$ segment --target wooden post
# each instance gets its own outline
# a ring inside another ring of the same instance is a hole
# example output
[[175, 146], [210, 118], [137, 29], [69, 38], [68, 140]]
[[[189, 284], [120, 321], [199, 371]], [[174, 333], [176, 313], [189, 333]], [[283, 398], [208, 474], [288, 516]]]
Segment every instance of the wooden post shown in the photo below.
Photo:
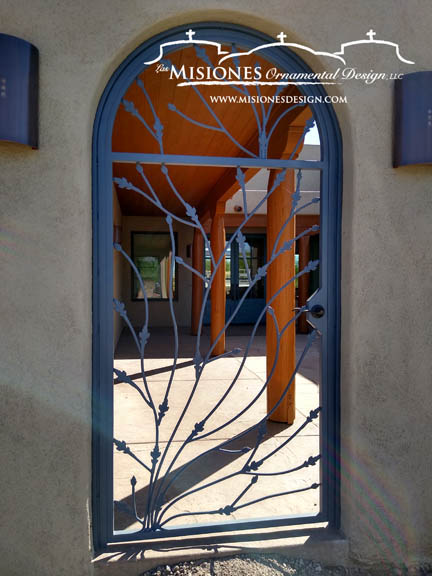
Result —
[[[295, 274], [295, 242], [291, 249], [278, 256], [267, 272], [266, 286], [267, 302], [271, 299], [282, 286], [286, 286], [271, 304], [279, 329], [282, 330], [295, 314], [295, 282], [288, 283]], [[295, 323], [293, 322], [285, 331], [280, 339], [278, 357], [267, 390], [267, 407], [268, 413], [279, 402], [294, 373], [296, 362], [295, 335]], [[290, 217], [292, 205], [292, 195], [295, 189], [295, 177], [294, 170], [287, 170], [284, 181], [276, 188], [267, 201], [267, 259], [269, 261], [277, 235]], [[304, 125], [288, 125], [279, 135], [283, 151], [280, 157], [295, 159], [301, 153], [302, 145], [298, 146], [296, 153], [292, 154], [304, 130]], [[280, 404], [269, 418], [274, 421], [292, 424], [295, 418], [295, 378], [293, 378], [289, 388]], [[268, 379], [276, 359], [277, 347], [277, 336], [273, 317], [267, 312], [266, 325], [267, 377]], [[286, 242], [296, 237], [295, 217], [292, 217], [281, 234], [276, 250]], [[272, 188], [278, 170], [270, 170], [268, 190]]]
[[[225, 281], [225, 257], [224, 257], [214, 277], [211, 289], [211, 345], [215, 342], [220, 332], [224, 329], [225, 323], [226, 294]], [[225, 242], [226, 238], [224, 222], [225, 202], [218, 202], [212, 212], [212, 218], [210, 236], [210, 242], [211, 248], [214, 258], [217, 263], [225, 248]], [[219, 338], [212, 352], [212, 356], [217, 356], [225, 352], [225, 331]]]
[[[270, 259], [274, 244], [280, 230], [290, 216], [294, 186], [294, 170], [287, 170], [285, 179], [267, 200], [267, 260]], [[295, 368], [295, 322], [285, 330], [280, 341], [278, 359], [267, 389], [267, 410], [270, 411], [279, 400], [284, 391]], [[295, 246], [281, 255], [269, 267], [267, 274], [267, 287], [266, 291], [268, 300], [295, 275]], [[271, 304], [280, 330], [288, 323], [295, 313], [295, 283], [293, 282], [286, 286]], [[292, 424], [295, 417], [295, 381], [293, 381], [282, 402], [269, 419], [274, 421]], [[276, 330], [273, 318], [267, 312], [266, 327], [267, 365], [267, 377], [269, 376], [276, 358], [277, 344]], [[295, 237], [295, 219], [293, 217], [282, 233], [276, 250], [282, 246], [284, 242]], [[278, 171], [271, 169], [267, 188], [270, 190]]]
[[[299, 271], [303, 270], [308, 263], [310, 258], [310, 236], [302, 236], [298, 242], [299, 264]], [[310, 274], [308, 273], [299, 277], [298, 284], [298, 306], [300, 307], [305, 305], [309, 294]], [[298, 333], [308, 333], [308, 326], [305, 312], [298, 318]]]
[[[203, 298], [203, 280], [195, 274], [192, 274], [192, 297], [191, 320], [191, 331], [192, 335], [197, 335], [199, 323]], [[194, 230], [192, 250], [192, 267], [200, 273], [204, 272], [203, 263], [204, 265], [204, 239], [201, 231], [196, 228]]]

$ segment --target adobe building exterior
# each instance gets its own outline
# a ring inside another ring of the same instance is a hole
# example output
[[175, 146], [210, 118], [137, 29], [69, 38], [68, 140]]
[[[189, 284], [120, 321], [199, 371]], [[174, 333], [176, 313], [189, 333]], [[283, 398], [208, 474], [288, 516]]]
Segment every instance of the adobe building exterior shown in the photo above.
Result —
[[[121, 556], [109, 565], [93, 547], [92, 476], [92, 144], [95, 116], [103, 93], [114, 72], [136, 48], [161, 32], [202, 22], [228, 23], [248, 27], [274, 38], [283, 30], [289, 42], [310, 46], [313, 50], [336, 52], [342, 43], [363, 38], [369, 29], [399, 45], [401, 54], [416, 64], [405, 64], [390, 51], [352, 51], [350, 67], [400, 74], [430, 70], [432, 61], [432, 13], [428, 0], [406, 0], [402, 2], [296, 0], [259, 2], [255, 0], [219, 1], [194, 0], [58, 2], [0, 0], [0, 32], [23, 38], [38, 47], [40, 55], [39, 150], [0, 141], [1, 253], [1, 453], [1, 536], [0, 573], [9, 576], [31, 573], [42, 575], [140, 574], [150, 564]], [[393, 81], [352, 81], [326, 86], [327, 94], [346, 97], [346, 103], [333, 104], [341, 134], [343, 157], [340, 301], [340, 438], [341, 446], [340, 531], [314, 547], [283, 543], [285, 552], [316, 558], [328, 563], [411, 566], [432, 562], [432, 460], [430, 420], [432, 409], [432, 320], [429, 308], [431, 277], [432, 170], [430, 166], [392, 167], [393, 109]], [[301, 57], [316, 73], [329, 67], [325, 57], [302, 51]], [[190, 320], [190, 308], [184, 308], [184, 325]], [[161, 553], [152, 564], [168, 562]], [[129, 217], [127, 233], [136, 228]], [[121, 278], [113, 290], [120, 290]]]

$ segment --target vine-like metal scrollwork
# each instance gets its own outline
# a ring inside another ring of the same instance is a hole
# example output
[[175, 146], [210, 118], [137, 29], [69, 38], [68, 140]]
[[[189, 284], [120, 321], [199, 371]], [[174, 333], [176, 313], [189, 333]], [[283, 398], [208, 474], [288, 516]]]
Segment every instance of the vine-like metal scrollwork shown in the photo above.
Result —
[[[272, 185], [265, 196], [252, 208], [248, 205], [245, 174], [239, 157], [236, 178], [243, 200], [243, 220], [227, 242], [224, 252], [216, 259], [206, 233], [195, 208], [184, 199], [171, 178], [168, 166], [162, 164], [160, 168], [168, 187], [184, 209], [182, 215], [172, 213], [164, 206], [154, 189], [143, 165], [135, 164], [144, 186], [140, 187], [123, 177], [115, 177], [114, 182], [118, 187], [129, 190], [143, 197], [164, 214], [170, 237], [172, 256], [170, 261], [168, 301], [174, 339], [173, 360], [162, 401], [156, 405], [146, 373], [146, 347], [151, 338], [149, 327], [149, 304], [144, 284], [136, 265], [119, 243], [113, 245], [131, 267], [143, 294], [145, 319], [141, 329], [137, 334], [131, 323], [124, 303], [114, 299], [114, 310], [121, 316], [132, 336], [140, 359], [141, 382], [131, 378], [125, 371], [113, 369], [117, 379], [136, 390], [152, 416], [153, 426], [152, 448], [148, 462], [137, 456], [125, 440], [112, 439], [116, 450], [130, 457], [146, 471], [148, 491], [145, 510], [138, 510], [136, 498], [137, 479], [133, 475], [130, 480], [132, 506], [116, 501], [117, 508], [140, 524], [143, 532], [162, 531], [179, 517], [203, 515], [229, 516], [235, 512], [266, 500], [318, 488], [318, 482], [300, 489], [288, 490], [253, 498], [254, 486], [265, 476], [286, 476], [317, 463], [321, 455], [312, 455], [290, 469], [267, 470], [264, 465], [273, 458], [304, 429], [319, 417], [320, 408], [311, 411], [297, 429], [274, 449], [256, 459], [258, 450], [263, 447], [267, 420], [283, 401], [317, 335], [315, 328], [310, 332], [294, 371], [289, 377], [277, 403], [252, 426], [231, 438], [202, 451], [186, 463], [173, 469], [186, 447], [201, 440], [216, 438], [219, 432], [240, 419], [243, 414], [256, 404], [265, 392], [278, 362], [281, 339], [286, 331], [306, 310], [305, 305], [297, 310], [285, 325], [279, 326], [271, 305], [289, 284], [318, 267], [319, 260], [311, 261], [273, 294], [266, 302], [251, 330], [250, 336], [244, 350], [235, 349], [215, 358], [211, 356], [215, 345], [234, 320], [246, 298], [256, 284], [266, 277], [270, 265], [287, 251], [292, 250], [297, 240], [311, 232], [316, 232], [319, 227], [313, 226], [278, 246], [284, 230], [296, 215], [312, 204], [319, 202], [318, 196], [299, 208], [302, 171], [298, 170], [290, 215], [274, 242], [267, 262], [253, 275], [248, 263], [245, 247], [244, 228], [285, 179], [287, 172], [284, 168], [275, 177]], [[173, 277], [176, 263], [202, 280], [204, 292], [193, 359], [195, 378], [180, 414], [162, 448], [160, 438], [165, 416], [170, 408], [172, 387], [179, 356], [179, 333], [173, 300]], [[248, 280], [248, 285], [224, 326], [203, 357], [200, 350], [203, 331], [204, 310], [209, 298], [213, 282], [233, 242], [237, 242]], [[256, 336], [258, 327], [265, 315], [272, 319], [276, 333], [276, 355], [263, 385], [244, 407], [230, 418], [209, 429], [209, 419], [218, 412], [237, 384]], [[236, 373], [230, 384], [218, 400], [200, 420], [192, 425], [184, 440], [178, 440], [178, 432], [188, 413], [193, 398], [199, 393], [202, 376], [207, 366], [233, 354], [242, 356]], [[245, 456], [245, 460], [231, 473], [186, 491], [167, 503], [167, 492], [176, 480], [190, 467], [204, 457], [218, 452]], [[177, 254], [173, 224], [174, 220], [200, 232], [212, 263], [212, 271], [208, 277], [192, 267]], [[239, 478], [239, 492], [225, 506], [170, 514], [172, 507], [191, 495], [204, 491], [211, 493], [212, 488], [234, 478]], [[164, 128], [141, 79], [137, 78], [136, 83], [144, 95], [153, 117], [153, 126], [148, 123], [133, 102], [123, 99], [122, 104], [125, 110], [141, 122], [147, 131], [159, 144], [160, 153], [164, 154]], [[295, 106], [288, 108], [269, 126], [273, 105], [259, 109], [252, 103], [259, 139], [259, 158], [266, 158], [269, 142], [278, 124]], [[234, 139], [196, 86], [191, 86], [206, 108], [213, 124], [202, 122], [188, 116], [173, 104], [168, 105], [169, 111], [204, 129], [223, 133], [247, 156], [257, 156]], [[229, 446], [235, 441], [241, 441], [252, 432], [256, 433], [254, 445], [233, 449]], [[294, 156], [314, 122], [308, 121], [291, 156]], [[204, 49], [196, 46], [196, 55], [209, 65], [212, 65]], [[233, 88], [245, 95], [250, 94], [246, 85]]]

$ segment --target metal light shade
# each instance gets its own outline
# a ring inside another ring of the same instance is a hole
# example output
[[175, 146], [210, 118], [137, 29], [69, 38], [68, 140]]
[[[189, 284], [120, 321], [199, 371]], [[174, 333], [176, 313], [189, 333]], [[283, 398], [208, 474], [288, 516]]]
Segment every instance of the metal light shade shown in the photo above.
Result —
[[415, 164], [432, 164], [432, 71], [407, 74], [400, 79], [395, 81], [394, 130], [393, 167]]
[[16, 37], [0, 33], [0, 140], [25, 144], [34, 148], [38, 148], [38, 50], [31, 44], [26, 41]]

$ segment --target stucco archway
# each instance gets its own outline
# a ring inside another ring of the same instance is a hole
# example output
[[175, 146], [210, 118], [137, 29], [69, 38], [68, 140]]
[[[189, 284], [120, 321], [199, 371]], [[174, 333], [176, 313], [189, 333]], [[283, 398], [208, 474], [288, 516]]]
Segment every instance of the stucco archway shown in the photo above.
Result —
[[[112, 162], [120, 159], [112, 153], [111, 145], [117, 110], [128, 88], [143, 70], [145, 62], [154, 59], [161, 44], [173, 42], [184, 38], [186, 28], [182, 27], [158, 35], [142, 45], [127, 58], [112, 77], [101, 99], [95, 121], [93, 148], [93, 215], [94, 229], [93, 307], [94, 465], [94, 493], [93, 508], [96, 546], [100, 546], [108, 542], [126, 538], [112, 534], [112, 500], [113, 486], [112, 473], [113, 397], [111, 388], [113, 361], [112, 346], [113, 336], [112, 304], [113, 290], [112, 230], [112, 199], [109, 192], [112, 188]], [[311, 100], [310, 106], [319, 130], [321, 146], [321, 198], [322, 208], [321, 253], [325, 256], [321, 270], [320, 299], [325, 304], [326, 318], [331, 318], [331, 324], [327, 325], [323, 342], [323, 375], [324, 381], [322, 401], [325, 411], [321, 426], [322, 441], [322, 504], [319, 518], [337, 526], [339, 519], [338, 453], [339, 449], [339, 259], [340, 237], [341, 173], [341, 140], [335, 114], [330, 104], [316, 104]], [[192, 26], [202, 39], [215, 39], [222, 44], [235, 44], [248, 49], [273, 40], [256, 31], [232, 25], [216, 23], [203, 23]], [[288, 72], [309, 72], [309, 68], [297, 55], [285, 47], [276, 46], [269, 49], [266, 59], [282, 70]], [[319, 83], [301, 86], [300, 90], [306, 97], [325, 97], [325, 91]], [[275, 524], [297, 523], [286, 519]], [[276, 525], [272, 522], [255, 525]], [[140, 162], [144, 159], [138, 156], [135, 161]]]

